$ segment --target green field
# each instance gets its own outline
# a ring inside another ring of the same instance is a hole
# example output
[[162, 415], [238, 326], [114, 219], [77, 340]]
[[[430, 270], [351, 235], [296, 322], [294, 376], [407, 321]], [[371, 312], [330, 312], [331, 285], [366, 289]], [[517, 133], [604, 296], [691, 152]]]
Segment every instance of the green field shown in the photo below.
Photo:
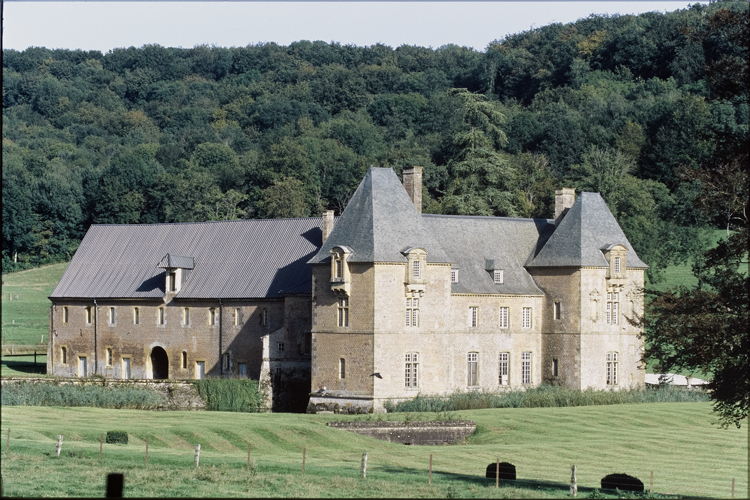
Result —
[[[737, 498], [747, 493], [747, 429], [718, 429], [708, 403], [659, 403], [645, 405], [622, 405], [568, 408], [505, 409], [463, 411], [452, 416], [477, 421], [477, 432], [463, 444], [444, 446], [408, 446], [384, 442], [324, 426], [327, 421], [373, 419], [332, 415], [254, 414], [215, 412], [162, 412], [84, 408], [5, 407], [2, 414], [2, 473], [5, 496], [101, 496], [107, 472], [124, 472], [127, 496], [168, 497], [172, 496], [335, 497], [507, 497], [558, 498], [567, 497], [571, 463], [576, 465], [582, 498], [608, 473], [625, 472], [641, 479], [647, 487], [653, 470], [655, 493], [729, 498], [734, 477]], [[519, 481], [499, 492], [494, 489], [494, 481], [483, 479], [485, 467], [497, 459], [515, 464]], [[104, 445], [102, 460], [98, 459], [100, 434], [111, 430], [126, 430], [131, 437], [127, 445]], [[360, 458], [363, 452], [368, 452], [367, 479], [359, 478]], [[247, 444], [258, 469], [255, 475], [246, 472]], [[58, 434], [64, 435], [61, 458], [53, 456]], [[193, 467], [195, 444], [202, 446], [200, 468]], [[433, 485], [428, 485], [429, 454], [433, 455]], [[306, 451], [305, 477], [301, 477], [303, 447]], [[145, 465], [145, 441], [149, 438], [149, 464]], [[7, 429], [11, 428], [9, 452], [5, 453]], [[405, 419], [406, 414], [388, 415], [388, 419]]]

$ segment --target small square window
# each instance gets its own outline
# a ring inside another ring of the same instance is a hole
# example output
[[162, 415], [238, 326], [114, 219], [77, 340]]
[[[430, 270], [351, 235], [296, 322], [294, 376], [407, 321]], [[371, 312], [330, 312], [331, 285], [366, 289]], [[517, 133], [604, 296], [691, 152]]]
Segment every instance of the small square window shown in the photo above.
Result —
[[278, 342], [278, 352], [284, 352], [285, 345], [284, 342]]

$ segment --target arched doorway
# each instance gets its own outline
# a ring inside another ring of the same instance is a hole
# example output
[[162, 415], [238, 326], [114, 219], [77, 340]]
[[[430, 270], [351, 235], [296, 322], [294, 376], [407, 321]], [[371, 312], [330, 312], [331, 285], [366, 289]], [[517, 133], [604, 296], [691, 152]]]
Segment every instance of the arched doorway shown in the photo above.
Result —
[[153, 379], [168, 379], [168, 357], [166, 352], [162, 347], [157, 346], [152, 349], [150, 357], [152, 369]]

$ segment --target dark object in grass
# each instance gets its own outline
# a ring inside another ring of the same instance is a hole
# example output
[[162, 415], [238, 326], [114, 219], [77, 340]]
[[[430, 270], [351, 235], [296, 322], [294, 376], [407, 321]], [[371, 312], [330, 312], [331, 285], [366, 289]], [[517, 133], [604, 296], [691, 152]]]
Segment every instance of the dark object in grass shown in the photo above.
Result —
[[644, 492], [644, 483], [635, 477], [622, 473], [616, 473], [614, 474], [610, 474], [601, 479], [601, 489], [617, 489], [625, 491], [631, 491]]
[[[516, 480], [516, 469], [514, 465], [510, 463], [506, 462], [499, 462], [499, 479], [510, 480]], [[487, 466], [486, 471], [486, 478], [496, 479], [496, 471], [497, 463], [492, 463]]]
[[106, 492], [106, 498], [123, 498], [124, 480], [124, 474], [120, 473], [109, 473], [107, 477]]
[[109, 444], [128, 444], [128, 433], [123, 431], [108, 431], [107, 433], [105, 442]]

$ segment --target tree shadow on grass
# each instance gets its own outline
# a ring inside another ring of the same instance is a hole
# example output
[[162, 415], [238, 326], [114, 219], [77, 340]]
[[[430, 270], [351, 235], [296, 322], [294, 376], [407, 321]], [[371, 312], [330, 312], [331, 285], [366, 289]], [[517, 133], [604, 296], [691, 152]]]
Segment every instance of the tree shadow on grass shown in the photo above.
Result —
[[6, 358], [2, 358], [2, 367], [3, 375], [6, 376], [12, 375], [10, 371], [18, 372], [24, 374], [46, 374], [46, 362], [42, 361], [38, 361], [35, 365], [33, 361], [23, 360], [10, 360]]

